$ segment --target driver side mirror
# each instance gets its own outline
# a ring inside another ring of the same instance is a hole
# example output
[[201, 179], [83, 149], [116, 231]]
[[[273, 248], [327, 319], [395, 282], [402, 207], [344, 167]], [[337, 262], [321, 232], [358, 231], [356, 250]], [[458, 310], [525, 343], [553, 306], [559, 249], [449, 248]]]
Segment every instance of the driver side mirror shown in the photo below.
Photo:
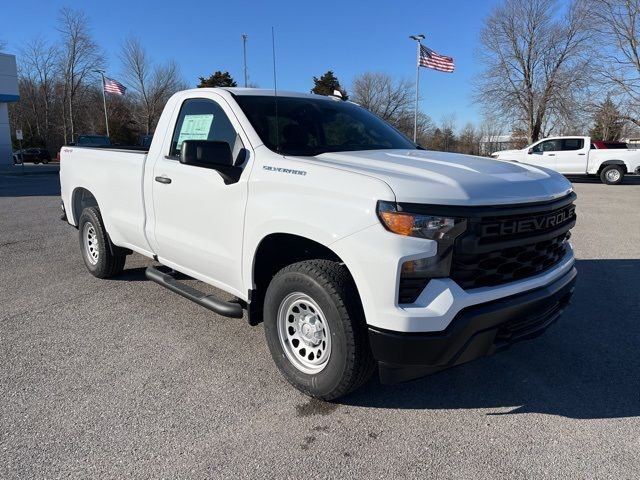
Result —
[[185, 140], [182, 144], [180, 154], [180, 163], [191, 166], [216, 170], [222, 177], [226, 184], [238, 182], [242, 169], [243, 168], [234, 166], [232, 152], [229, 143], [220, 141], [196, 140]]
[[534, 152], [533, 146], [532, 148], [529, 148], [528, 150], [528, 154], [533, 154]]

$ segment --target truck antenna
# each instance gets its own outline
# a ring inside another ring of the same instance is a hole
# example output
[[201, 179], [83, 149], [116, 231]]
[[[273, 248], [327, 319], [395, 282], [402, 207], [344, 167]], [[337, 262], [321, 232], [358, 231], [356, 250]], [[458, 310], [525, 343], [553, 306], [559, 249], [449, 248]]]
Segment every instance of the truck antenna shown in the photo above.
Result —
[[280, 153], [280, 148], [279, 144], [280, 142], [279, 127], [278, 104], [277, 85], [276, 66], [275, 43], [275, 37], [274, 28], [272, 25], [272, 45], [273, 67], [274, 91], [275, 110], [276, 130], [276, 152]]

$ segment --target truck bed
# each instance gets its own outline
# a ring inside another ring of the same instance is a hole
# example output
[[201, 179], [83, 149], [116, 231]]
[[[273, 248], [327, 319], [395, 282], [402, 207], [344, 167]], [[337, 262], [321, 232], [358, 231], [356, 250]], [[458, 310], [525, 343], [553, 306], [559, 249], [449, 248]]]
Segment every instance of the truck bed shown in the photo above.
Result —
[[587, 173], [592, 174], [597, 174], [602, 163], [611, 160], [619, 160], [624, 162], [629, 173], [634, 173], [640, 166], [640, 151], [635, 149], [623, 150], [625, 149], [591, 149], [588, 154], [589, 156]]
[[[61, 192], [67, 211], [68, 218], [73, 224], [78, 225], [78, 190], [72, 192], [72, 185], [81, 185], [97, 199], [101, 199], [99, 205], [105, 225], [114, 243], [144, 253], [151, 251], [144, 230], [145, 209], [142, 184], [148, 149], [141, 149], [114, 147], [105, 148], [68, 146], [62, 148], [60, 172]], [[139, 246], [143, 246], [142, 252]]]

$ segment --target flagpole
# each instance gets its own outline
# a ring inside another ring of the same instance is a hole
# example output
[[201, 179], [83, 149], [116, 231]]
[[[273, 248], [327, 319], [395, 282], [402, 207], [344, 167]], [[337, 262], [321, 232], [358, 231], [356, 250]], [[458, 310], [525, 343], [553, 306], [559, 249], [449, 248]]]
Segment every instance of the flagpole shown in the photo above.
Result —
[[414, 123], [413, 142], [417, 144], [417, 120], [418, 114], [419, 92], [419, 76], [420, 60], [421, 40], [426, 37], [422, 34], [417, 35], [411, 35], [410, 38], [417, 41], [416, 72], [416, 91], [415, 98], [414, 119]]
[[102, 82], [102, 91], [103, 101], [105, 120], [107, 138], [108, 137], [110, 136], [109, 131], [108, 119], [106, 103], [105, 84], [104, 70], [93, 70], [101, 74]]

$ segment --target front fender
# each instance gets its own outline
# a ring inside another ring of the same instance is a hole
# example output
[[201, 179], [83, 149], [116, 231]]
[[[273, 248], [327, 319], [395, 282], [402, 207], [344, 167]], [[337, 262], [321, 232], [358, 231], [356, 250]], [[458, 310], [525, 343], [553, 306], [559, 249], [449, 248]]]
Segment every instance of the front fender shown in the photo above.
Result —
[[243, 282], [247, 290], [254, 288], [253, 267], [255, 253], [261, 241], [270, 234], [281, 233], [297, 235], [329, 247], [333, 243], [379, 222], [376, 212], [377, 200], [395, 201], [395, 195], [386, 183], [373, 177], [331, 167], [284, 157], [274, 154], [270, 155], [263, 151], [259, 156], [250, 181], [243, 245]]

